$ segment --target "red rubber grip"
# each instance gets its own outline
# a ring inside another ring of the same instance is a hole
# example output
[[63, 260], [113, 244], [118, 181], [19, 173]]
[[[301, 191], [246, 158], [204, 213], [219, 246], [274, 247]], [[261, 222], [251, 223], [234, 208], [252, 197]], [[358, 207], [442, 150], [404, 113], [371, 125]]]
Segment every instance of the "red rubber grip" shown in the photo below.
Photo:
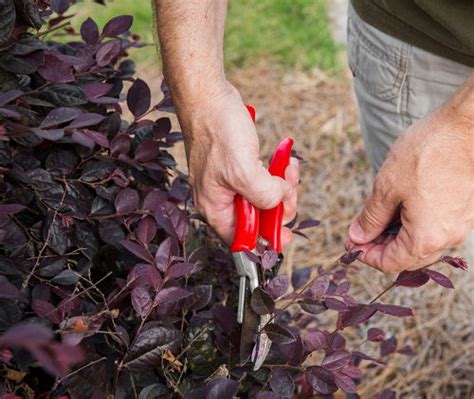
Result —
[[[270, 248], [276, 250], [279, 254], [282, 250], [281, 241], [281, 233], [284, 209], [283, 201], [274, 208], [260, 211], [260, 222], [259, 233], [262, 238], [268, 242]], [[274, 176], [285, 178], [285, 170], [289, 164], [292, 148], [294, 141], [291, 137], [282, 140], [279, 144], [272, 156], [268, 171]]]
[[[230, 248], [231, 252], [250, 251], [256, 247], [259, 233], [259, 210], [257, 209], [249, 202], [239, 194], [237, 194], [234, 199], [235, 217], [235, 230], [233, 242]], [[246, 107], [254, 123], [256, 114], [255, 110], [252, 106], [245, 104]]]

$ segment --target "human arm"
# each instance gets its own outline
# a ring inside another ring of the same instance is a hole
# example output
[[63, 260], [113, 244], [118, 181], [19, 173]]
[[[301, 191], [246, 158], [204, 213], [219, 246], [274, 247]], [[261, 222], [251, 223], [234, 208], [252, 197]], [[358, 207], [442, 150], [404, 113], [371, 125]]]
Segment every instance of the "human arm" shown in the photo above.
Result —
[[[294, 160], [287, 170], [287, 181], [270, 175], [259, 158], [259, 144], [256, 130], [237, 89], [230, 84], [225, 77], [223, 59], [223, 43], [227, 4], [226, 0], [154, 0], [164, 75], [170, 89], [184, 136], [189, 170], [189, 177], [196, 209], [204, 215], [209, 223], [228, 244], [232, 241], [234, 227], [234, 195], [240, 193], [253, 204], [262, 209], [272, 208], [284, 199], [286, 218], [291, 218], [296, 211], [296, 189], [298, 178], [298, 168]], [[286, 229], [283, 233], [283, 240], [287, 242], [290, 234]]]
[[[375, 180], [373, 190], [361, 212], [351, 225], [346, 245], [347, 249], [364, 251], [358, 259], [384, 272], [393, 273], [408, 269], [416, 269], [436, 262], [445, 251], [463, 242], [468, 233], [474, 226], [474, 75], [473, 73], [445, 104], [414, 124], [396, 140]], [[387, 227], [398, 217], [401, 221], [401, 228], [398, 234], [383, 234]]]

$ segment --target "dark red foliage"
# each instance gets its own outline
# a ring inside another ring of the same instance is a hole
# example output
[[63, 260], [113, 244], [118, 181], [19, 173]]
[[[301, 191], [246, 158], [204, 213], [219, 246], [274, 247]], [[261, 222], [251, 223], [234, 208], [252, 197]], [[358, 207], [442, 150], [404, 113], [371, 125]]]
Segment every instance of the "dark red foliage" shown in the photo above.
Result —
[[[180, 172], [168, 149], [183, 138], [180, 132], [173, 132], [169, 118], [156, 116], [153, 111], [173, 111], [169, 88], [163, 83], [164, 100], [154, 105], [148, 84], [134, 75], [134, 63], [126, 58], [130, 48], [142, 46], [129, 31], [133, 21], [130, 16], [116, 16], [100, 31], [93, 18], [87, 18], [71, 42], [55, 42], [53, 37], [36, 36], [34, 29], [57, 29], [70, 20], [68, 8], [76, 0], [0, 0], [0, 169], [0, 345], [0, 398], [32, 397], [60, 399], [105, 398], [225, 398], [242, 397], [270, 399], [296, 395], [331, 394], [339, 389], [353, 395], [362, 376], [361, 359], [381, 365], [385, 362], [349, 348], [342, 329], [364, 323], [377, 314], [411, 316], [410, 308], [380, 303], [359, 303], [350, 293], [349, 266], [360, 253], [347, 253], [329, 269], [296, 268], [291, 277], [273, 274], [281, 260], [277, 253], [260, 245], [257, 252], [247, 254], [269, 279], [251, 295], [250, 306], [257, 315], [274, 315], [262, 330], [273, 343], [266, 363], [256, 373], [250, 363], [240, 364], [240, 328], [236, 318], [238, 279], [227, 249], [195, 215], [186, 176]], [[438, 272], [427, 270], [401, 273], [393, 286], [419, 287], [431, 279], [444, 287], [453, 288], [449, 278]], [[415, 355], [409, 345], [397, 350], [397, 340], [372, 327], [367, 334], [368, 341], [380, 343], [381, 357], [394, 352], [406, 355]], [[320, 223], [315, 220], [295, 221], [288, 226], [297, 234]], [[322, 356], [320, 364], [306, 368], [302, 365], [315, 350]], [[445, 256], [442, 260], [457, 268], [467, 268], [464, 259]], [[6, 373], [19, 371], [27, 373], [21, 381], [5, 380]], [[337, 326], [330, 328], [326, 312], [339, 314]], [[133, 116], [131, 123], [121, 116], [125, 106]], [[383, 391], [378, 398], [394, 398], [392, 391]], [[76, 33], [69, 25], [57, 32]]]

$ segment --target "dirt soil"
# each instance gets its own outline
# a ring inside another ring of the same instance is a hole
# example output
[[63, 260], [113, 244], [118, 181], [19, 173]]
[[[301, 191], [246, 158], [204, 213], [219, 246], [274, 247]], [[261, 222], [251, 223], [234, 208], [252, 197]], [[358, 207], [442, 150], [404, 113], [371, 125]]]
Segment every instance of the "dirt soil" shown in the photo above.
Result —
[[[321, 220], [321, 225], [309, 234], [310, 242], [297, 237], [286, 253], [285, 262], [286, 273], [297, 267], [326, 265], [342, 253], [345, 235], [350, 222], [360, 209], [364, 199], [370, 191], [373, 178], [358, 128], [357, 115], [349, 76], [333, 78], [318, 70], [308, 73], [297, 72], [285, 73], [267, 62], [246, 69], [233, 71], [229, 79], [240, 89], [244, 99], [257, 108], [257, 128], [261, 141], [262, 158], [267, 159], [280, 139], [289, 135], [295, 138], [295, 148], [304, 160], [301, 165], [301, 182], [299, 194], [299, 213], [302, 218], [312, 217]], [[388, 333], [397, 335], [399, 346], [410, 345], [419, 353], [413, 357], [395, 355], [386, 367], [369, 369], [359, 390], [362, 398], [370, 398], [377, 392], [387, 388], [398, 390], [398, 398], [458, 398], [463, 399], [474, 398], [472, 375], [474, 375], [474, 321], [472, 301], [473, 273], [451, 272], [447, 267], [437, 266], [438, 270], [451, 276], [457, 289], [451, 290], [443, 289], [431, 282], [417, 290], [405, 288], [393, 290], [383, 297], [383, 302], [415, 307], [415, 317], [402, 319], [376, 316], [372, 320], [371, 327], [383, 327]], [[371, 299], [394, 278], [360, 265], [351, 268], [354, 295], [358, 298]], [[367, 327], [362, 325], [359, 329], [345, 332], [352, 342], [364, 341]], [[159, 97], [160, 74], [147, 70], [143, 74], [148, 82], [156, 82], [155, 93]], [[176, 155], [180, 164], [185, 165], [184, 150], [178, 149]]]

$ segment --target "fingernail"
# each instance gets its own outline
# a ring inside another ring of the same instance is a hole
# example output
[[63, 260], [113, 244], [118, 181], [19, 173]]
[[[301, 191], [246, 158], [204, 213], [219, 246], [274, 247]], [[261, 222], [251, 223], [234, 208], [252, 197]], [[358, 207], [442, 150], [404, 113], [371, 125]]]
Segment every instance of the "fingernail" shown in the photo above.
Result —
[[352, 223], [352, 224], [349, 229], [349, 235], [351, 239], [352, 240], [360, 243], [364, 241], [365, 234], [362, 228], [357, 220]]

